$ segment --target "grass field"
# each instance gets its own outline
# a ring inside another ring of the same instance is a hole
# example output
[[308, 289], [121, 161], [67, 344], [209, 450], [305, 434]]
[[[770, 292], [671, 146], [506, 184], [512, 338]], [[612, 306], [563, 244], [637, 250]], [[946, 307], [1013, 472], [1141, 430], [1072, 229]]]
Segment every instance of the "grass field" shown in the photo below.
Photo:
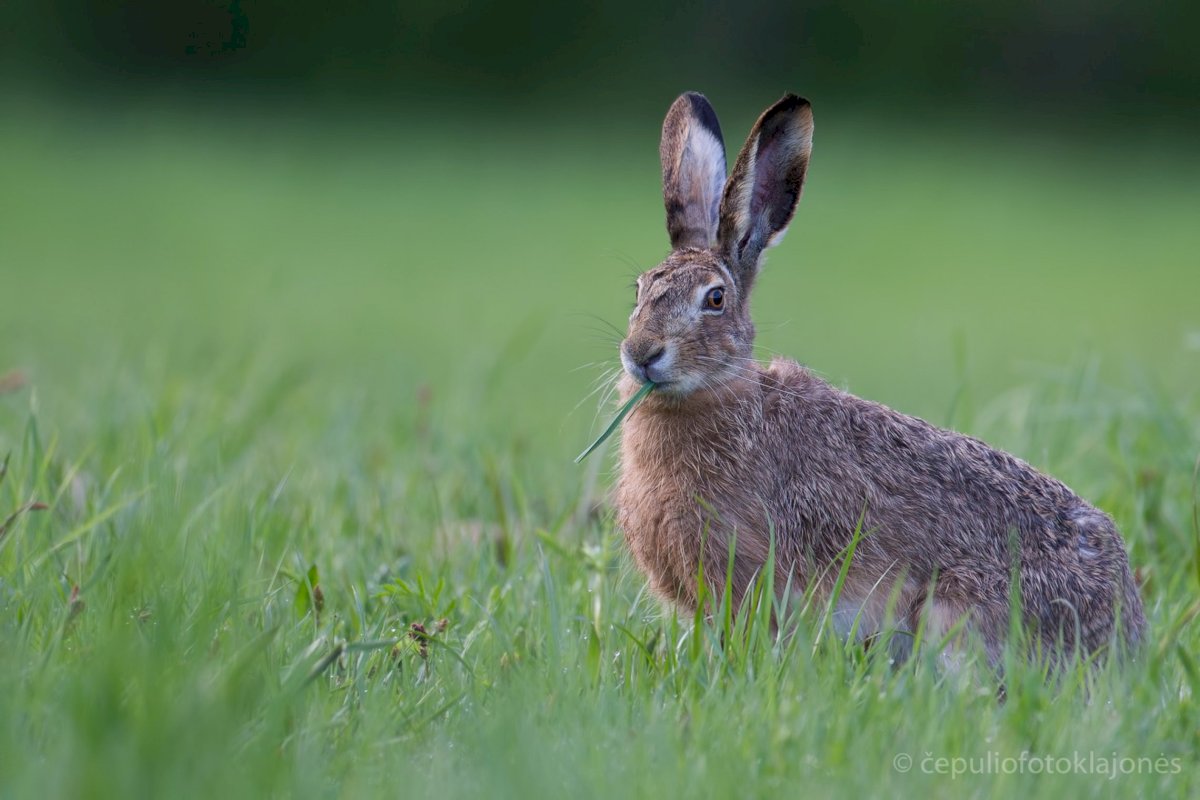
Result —
[[[1137, 147], [1134, 140], [1076, 146], [1030, 131], [894, 129], [888, 122], [820, 116], [810, 183], [790, 235], [770, 260], [755, 303], [762, 355], [783, 351], [858, 393], [985, 438], [1052, 472], [1117, 518], [1143, 582], [1152, 635], [1137, 663], [1051, 689], [1031, 670], [1013, 669], [1003, 705], [977, 671], [946, 679], [923, 657], [897, 670], [822, 633], [822, 608], [811, 609], [795, 637], [777, 643], [753, 623], [744, 637], [675, 616], [647, 594], [608, 512], [612, 447], [576, 468], [570, 461], [613, 410], [596, 406], [632, 296], [631, 278], [665, 252], [656, 158], [657, 123], [518, 125], [482, 132], [459, 120], [416, 128], [390, 117], [348, 124], [289, 118], [63, 114], [38, 106], [0, 122], [0, 459], [8, 455], [0, 497], [0, 797], [299, 797], [999, 795], [1196, 796], [1200, 753], [1200, 565], [1195, 466], [1200, 449], [1200, 162], [1183, 150]], [[750, 114], [724, 119], [731, 140], [750, 126]]]

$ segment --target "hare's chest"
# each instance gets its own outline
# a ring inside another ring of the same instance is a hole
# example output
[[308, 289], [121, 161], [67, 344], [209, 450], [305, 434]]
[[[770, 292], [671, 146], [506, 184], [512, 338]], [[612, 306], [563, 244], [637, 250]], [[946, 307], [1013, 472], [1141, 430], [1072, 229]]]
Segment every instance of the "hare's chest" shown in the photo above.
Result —
[[695, 594], [696, 574], [701, 554], [703, 531], [702, 507], [696, 502], [693, 482], [675, 479], [666, 480], [633, 464], [627, 464], [623, 467], [616, 497], [619, 524], [639, 569], [649, 577], [654, 588], [663, 596], [685, 603]]
[[638, 567], [648, 578], [657, 593], [688, 608], [695, 608], [701, 563], [706, 577], [724, 576], [731, 535], [736, 531], [740, 563], [742, 551], [758, 551], [755, 522], [746, 518], [744, 507], [717, 481], [702, 473], [689, 472], [684, 465], [669, 473], [656, 467], [648, 469], [632, 453], [626, 452], [616, 495], [618, 521]]

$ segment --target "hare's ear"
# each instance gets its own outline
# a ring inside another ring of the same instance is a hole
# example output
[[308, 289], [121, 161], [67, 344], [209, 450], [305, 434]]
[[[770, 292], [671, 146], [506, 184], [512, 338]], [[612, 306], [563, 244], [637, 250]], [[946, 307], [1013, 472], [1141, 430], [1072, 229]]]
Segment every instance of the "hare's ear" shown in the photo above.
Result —
[[792, 218], [801, 193], [812, 146], [813, 123], [810, 105], [807, 100], [788, 93], [763, 113], [756, 123], [736, 161], [724, 193], [720, 209], [718, 245], [745, 294], [749, 289], [758, 270], [763, 251], [779, 241]]
[[703, 95], [696, 93], [685, 93], [671, 105], [664, 122], [660, 147], [667, 226], [672, 248], [692, 247], [711, 248], [716, 240], [719, 207], [726, 176], [724, 143], [715, 111]]

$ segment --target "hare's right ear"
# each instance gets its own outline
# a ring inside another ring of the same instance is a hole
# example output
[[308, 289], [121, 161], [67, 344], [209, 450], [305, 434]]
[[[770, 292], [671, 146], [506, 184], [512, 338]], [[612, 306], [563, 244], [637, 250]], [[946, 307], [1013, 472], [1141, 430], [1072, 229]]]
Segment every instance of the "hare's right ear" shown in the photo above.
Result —
[[668, 231], [673, 249], [688, 247], [710, 248], [716, 241], [719, 208], [726, 179], [726, 169], [724, 143], [715, 111], [703, 95], [696, 93], [685, 93], [671, 105], [664, 122], [660, 150], [663, 179], [663, 189]]
[[744, 296], [748, 292], [758, 270], [763, 251], [779, 241], [791, 220], [800, 197], [812, 147], [813, 122], [811, 108], [807, 100], [788, 94], [764, 112], [756, 123], [736, 161], [721, 203], [718, 239], [718, 248], [730, 267]]

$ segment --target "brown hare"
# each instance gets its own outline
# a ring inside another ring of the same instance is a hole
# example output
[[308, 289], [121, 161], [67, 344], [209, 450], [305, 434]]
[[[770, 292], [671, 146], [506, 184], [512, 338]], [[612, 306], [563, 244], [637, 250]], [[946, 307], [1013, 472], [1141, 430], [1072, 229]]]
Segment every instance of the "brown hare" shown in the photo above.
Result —
[[1144, 634], [1145, 618], [1122, 540], [1111, 519], [1057, 480], [979, 441], [838, 390], [791, 360], [777, 358], [765, 367], [751, 358], [755, 331], [748, 305], [766, 249], [780, 240], [798, 204], [811, 152], [813, 125], [810, 103], [790, 93], [766, 110], [754, 126], [727, 180], [723, 139], [713, 108], [700, 93], [679, 96], [665, 118], [660, 149], [667, 225], [672, 251], [662, 263], [640, 276], [627, 336], [621, 344], [621, 395], [627, 399], [649, 380], [655, 388], [627, 419], [622, 433], [617, 517], [638, 565], [659, 594], [691, 611], [697, 608], [699, 566], [718, 598], [730, 566], [732, 599], [738, 604], [774, 549], [774, 586], [807, 589], [829, 598], [841, 559], [858, 530], [860, 536], [834, 615], [862, 637], [878, 633], [889, 614], [895, 629], [915, 631], [924, 619], [925, 641], [951, 641], [943, 655], [956, 656], [964, 641], [980, 641], [993, 664], [1000, 658], [1011, 627], [1011, 599], [1019, 596], [1020, 616], [1034, 650], [1052, 660], [1097, 654], [1111, 644], [1131, 650]]

